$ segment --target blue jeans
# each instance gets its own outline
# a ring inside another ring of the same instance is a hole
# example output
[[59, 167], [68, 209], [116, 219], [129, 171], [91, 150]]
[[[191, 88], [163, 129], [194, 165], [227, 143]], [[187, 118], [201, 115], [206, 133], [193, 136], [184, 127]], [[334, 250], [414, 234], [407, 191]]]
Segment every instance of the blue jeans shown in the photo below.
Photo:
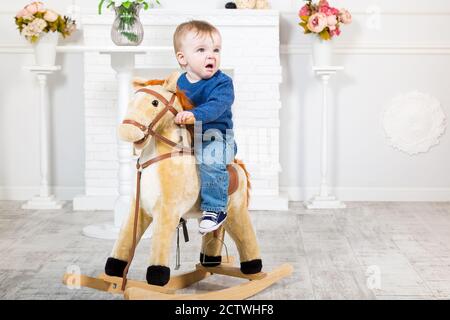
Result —
[[199, 165], [201, 184], [200, 197], [201, 195], [201, 210], [206, 211], [226, 211], [228, 199], [228, 193], [229, 177], [226, 165], [232, 162], [235, 156], [237, 149], [233, 136], [229, 134], [225, 135], [215, 133], [212, 141], [204, 134], [203, 139], [198, 141], [203, 141], [195, 146], [195, 150], [196, 160]]

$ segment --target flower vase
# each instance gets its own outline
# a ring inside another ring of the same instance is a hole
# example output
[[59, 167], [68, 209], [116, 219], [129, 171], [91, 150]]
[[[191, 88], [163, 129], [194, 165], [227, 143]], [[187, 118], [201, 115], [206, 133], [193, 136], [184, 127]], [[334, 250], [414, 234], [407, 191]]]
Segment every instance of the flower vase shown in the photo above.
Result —
[[33, 45], [34, 47], [35, 61], [36, 65], [41, 66], [54, 66], [56, 58], [56, 47], [58, 42], [59, 34], [58, 32], [49, 32], [45, 33], [42, 33], [37, 42]]
[[140, 45], [143, 39], [144, 33], [143, 27], [141, 22], [139, 18], [139, 13], [142, 7], [142, 4], [133, 4], [127, 9], [122, 6], [114, 8], [116, 16], [113, 24], [111, 30], [111, 36], [112, 40], [116, 45], [121, 46], [136, 46]]
[[320, 36], [317, 36], [313, 37], [312, 45], [312, 49], [313, 65], [316, 66], [329, 66], [333, 65], [332, 58], [332, 41], [330, 40], [324, 40], [319, 37]]

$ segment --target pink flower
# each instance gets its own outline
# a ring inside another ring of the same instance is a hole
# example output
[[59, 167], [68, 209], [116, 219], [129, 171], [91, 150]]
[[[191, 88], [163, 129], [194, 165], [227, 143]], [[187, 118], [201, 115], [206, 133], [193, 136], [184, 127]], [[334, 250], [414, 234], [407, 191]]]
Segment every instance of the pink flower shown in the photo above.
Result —
[[326, 14], [327, 16], [336, 15], [336, 16], [339, 15], [339, 11], [338, 9], [327, 6], [322, 6], [320, 7], [319, 8], [319, 12]]
[[25, 17], [29, 15], [29, 12], [24, 8], [22, 9], [16, 14], [16, 18], [21, 18]]
[[336, 15], [331, 15], [327, 17], [327, 23], [329, 27], [334, 26], [338, 23], [338, 19]]
[[349, 11], [345, 9], [341, 9], [340, 13], [339, 14], [339, 19], [342, 23], [346, 24], [350, 24], [352, 21], [352, 17]]
[[318, 4], [318, 6], [329, 6], [329, 4], [327, 0], [320, 0]]
[[330, 28], [330, 33], [331, 37], [338, 36], [341, 34], [341, 31], [339, 27], [334, 27], [334, 28], [332, 31]]
[[322, 32], [327, 26], [327, 18], [325, 14], [321, 13], [316, 13], [311, 16], [307, 24], [308, 29], [313, 32], [318, 33]]
[[55, 22], [58, 18], [59, 15], [55, 12], [51, 10], [47, 10], [43, 18], [47, 21], [50, 22]]
[[300, 17], [305, 16], [309, 16], [311, 13], [309, 7], [306, 5], [304, 6], [300, 9], [299, 14]]
[[32, 15], [33, 15], [38, 12], [43, 12], [45, 11], [44, 6], [45, 5], [41, 2], [33, 2], [25, 7], [25, 11], [26, 10]]

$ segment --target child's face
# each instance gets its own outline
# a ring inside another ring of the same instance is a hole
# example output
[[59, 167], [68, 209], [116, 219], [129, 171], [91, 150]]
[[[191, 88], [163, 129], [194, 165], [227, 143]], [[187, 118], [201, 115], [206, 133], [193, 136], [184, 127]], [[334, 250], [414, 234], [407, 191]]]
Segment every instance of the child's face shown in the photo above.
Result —
[[210, 35], [207, 34], [203, 35], [199, 35], [194, 31], [189, 31], [182, 41], [181, 51], [177, 53], [177, 60], [185, 69], [188, 72], [189, 76], [195, 80], [208, 79], [214, 75], [220, 67], [221, 49], [221, 35], [215, 32]]

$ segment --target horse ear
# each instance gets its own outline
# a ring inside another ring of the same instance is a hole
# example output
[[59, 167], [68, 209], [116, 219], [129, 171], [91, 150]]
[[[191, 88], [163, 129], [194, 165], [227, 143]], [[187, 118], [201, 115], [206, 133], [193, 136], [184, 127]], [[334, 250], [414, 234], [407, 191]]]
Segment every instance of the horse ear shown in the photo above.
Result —
[[137, 90], [141, 88], [146, 86], [148, 81], [149, 80], [142, 78], [138, 77], [134, 77], [132, 83], [134, 89]]
[[175, 93], [177, 90], [177, 82], [181, 74], [177, 71], [173, 71], [165, 81], [163, 85], [164, 88], [169, 91], [173, 93]]

